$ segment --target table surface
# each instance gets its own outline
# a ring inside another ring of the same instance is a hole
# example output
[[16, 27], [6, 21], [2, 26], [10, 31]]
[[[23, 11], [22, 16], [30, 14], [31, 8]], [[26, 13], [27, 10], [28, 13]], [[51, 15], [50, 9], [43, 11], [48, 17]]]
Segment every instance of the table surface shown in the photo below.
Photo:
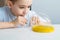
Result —
[[40, 33], [34, 32], [30, 29], [32, 28], [18, 28], [6, 29], [0, 29], [0, 40], [60, 40], [60, 24], [56, 24], [54, 25], [55, 31], [51, 33]]

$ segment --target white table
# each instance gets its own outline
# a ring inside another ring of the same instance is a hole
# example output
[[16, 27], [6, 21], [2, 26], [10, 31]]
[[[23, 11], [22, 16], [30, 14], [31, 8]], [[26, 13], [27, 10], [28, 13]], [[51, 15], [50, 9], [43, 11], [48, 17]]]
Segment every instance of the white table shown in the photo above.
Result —
[[55, 31], [51, 33], [38, 33], [34, 32], [29, 28], [20, 28], [8, 29], [0, 29], [0, 40], [60, 40], [60, 24], [58, 25], [54, 25], [55, 29]]

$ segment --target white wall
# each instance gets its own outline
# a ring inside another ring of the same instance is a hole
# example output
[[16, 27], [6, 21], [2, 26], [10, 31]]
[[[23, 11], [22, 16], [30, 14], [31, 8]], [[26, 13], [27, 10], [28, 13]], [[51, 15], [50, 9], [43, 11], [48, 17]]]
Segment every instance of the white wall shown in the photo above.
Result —
[[52, 23], [57, 24], [59, 24], [60, 22], [60, 0], [33, 0], [32, 9], [33, 10], [37, 12], [41, 12], [45, 13], [49, 16], [52, 21]]

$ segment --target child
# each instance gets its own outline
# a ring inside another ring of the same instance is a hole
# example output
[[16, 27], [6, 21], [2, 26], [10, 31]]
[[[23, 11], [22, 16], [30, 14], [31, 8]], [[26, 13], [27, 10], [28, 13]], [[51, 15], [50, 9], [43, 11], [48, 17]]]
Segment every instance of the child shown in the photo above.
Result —
[[[30, 8], [32, 4], [32, 0], [7, 0], [7, 6], [5, 6], [1, 8], [0, 9], [0, 28], [14, 28], [19, 26], [17, 25], [21, 25], [22, 28], [24, 25], [30, 25], [31, 27], [31, 24], [40, 24], [45, 23], [44, 24], [49, 22], [45, 22], [47, 21], [41, 18], [42, 17], [37, 16], [35, 12], [31, 11], [30, 12]], [[43, 23], [41, 23], [41, 22], [42, 22]]]

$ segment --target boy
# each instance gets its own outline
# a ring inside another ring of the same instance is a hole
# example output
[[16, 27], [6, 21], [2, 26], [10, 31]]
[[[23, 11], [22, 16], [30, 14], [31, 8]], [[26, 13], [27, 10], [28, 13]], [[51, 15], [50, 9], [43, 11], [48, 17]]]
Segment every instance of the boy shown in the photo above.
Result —
[[37, 15], [34, 13], [36, 12], [30, 11], [30, 8], [32, 4], [32, 0], [7, 0], [7, 6], [5, 6], [1, 8], [0, 9], [0, 28], [13, 28], [18, 27], [19, 24], [21, 27], [22, 27], [26, 25], [37, 24], [41, 24], [41, 22], [44, 23], [46, 22], [47, 23], [46, 21], [41, 18], [39, 20], [39, 16], [38, 18]]

